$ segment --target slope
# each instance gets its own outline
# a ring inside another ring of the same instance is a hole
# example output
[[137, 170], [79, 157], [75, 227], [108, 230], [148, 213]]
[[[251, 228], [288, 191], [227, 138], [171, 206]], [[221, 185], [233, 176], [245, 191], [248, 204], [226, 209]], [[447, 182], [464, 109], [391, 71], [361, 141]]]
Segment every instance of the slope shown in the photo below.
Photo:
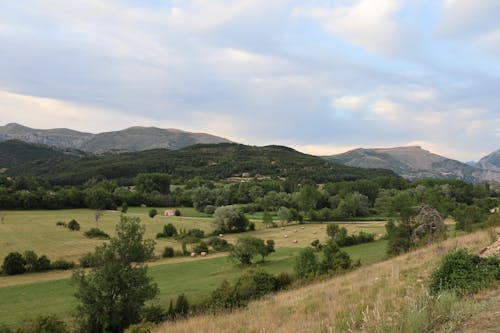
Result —
[[496, 171], [500, 171], [500, 149], [499, 149], [482, 158], [478, 163], [478, 164], [481, 168]]
[[[350, 273], [272, 296], [267, 299], [250, 303], [247, 309], [226, 314], [197, 316], [189, 319], [163, 325], [153, 331], [157, 333], [204, 332], [208, 333], [217, 332], [364, 332], [419, 332], [428, 331], [430, 318], [426, 317], [429, 309], [426, 280], [442, 255], [459, 244], [476, 252], [489, 243], [490, 239], [486, 232], [479, 232], [452, 239], [382, 262], [362, 267]], [[462, 320], [484, 309], [473, 300], [460, 300], [450, 297], [443, 300], [442, 311], [435, 324], [447, 324], [448, 332], [460, 325]]]
[[500, 172], [488, 170], [473, 166], [432, 153], [417, 146], [412, 147], [381, 148], [367, 149], [360, 148], [341, 154], [323, 157], [326, 159], [351, 166], [370, 168], [384, 168], [389, 169], [406, 178], [411, 180], [425, 178], [452, 178], [464, 180], [470, 182], [495, 181], [500, 180]]
[[0, 141], [0, 169], [4, 169], [15, 168], [27, 163], [39, 160], [44, 160], [63, 157], [65, 155], [63, 152], [47, 146], [31, 144], [16, 140]]
[[27, 164], [9, 172], [14, 176], [42, 176], [52, 183], [62, 185], [74, 185], [81, 184], [90, 179], [96, 177], [131, 179], [139, 173], [148, 172], [159, 172], [171, 174], [173, 178], [188, 179], [197, 176], [213, 180], [222, 180], [232, 176], [237, 176], [247, 172], [251, 177], [260, 176], [294, 178], [299, 180], [308, 179], [318, 183], [333, 181], [348, 180], [381, 176], [396, 176], [392, 171], [377, 169], [372, 170], [346, 166], [326, 161], [318, 157], [301, 153], [290, 148], [278, 146], [255, 147], [237, 144], [224, 143], [221, 144], [196, 145], [173, 151], [159, 149], [139, 152], [86, 157], [82, 158], [74, 157], [65, 157]]

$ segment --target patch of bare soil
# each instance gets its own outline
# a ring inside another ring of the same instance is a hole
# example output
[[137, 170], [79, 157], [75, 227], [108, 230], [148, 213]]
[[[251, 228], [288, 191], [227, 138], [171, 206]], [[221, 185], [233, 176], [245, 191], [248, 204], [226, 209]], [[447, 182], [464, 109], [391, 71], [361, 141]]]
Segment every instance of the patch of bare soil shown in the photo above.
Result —
[[495, 255], [500, 256], [500, 238], [498, 238], [494, 243], [480, 251], [479, 255], [482, 257], [488, 257], [493, 256]]

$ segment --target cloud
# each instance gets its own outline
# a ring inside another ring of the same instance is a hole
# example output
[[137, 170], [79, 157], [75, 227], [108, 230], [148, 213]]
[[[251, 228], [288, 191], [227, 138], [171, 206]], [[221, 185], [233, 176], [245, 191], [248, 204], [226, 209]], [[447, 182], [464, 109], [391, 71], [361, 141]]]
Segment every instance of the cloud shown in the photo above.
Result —
[[401, 1], [387, 0], [371, 1], [373, 0], [357, 0], [359, 1], [339, 2], [333, 8], [317, 7], [300, 7], [295, 9], [294, 16], [299, 17], [307, 17], [315, 19], [319, 21], [321, 25], [331, 33], [342, 38], [349, 43], [355, 44], [371, 52], [375, 52], [390, 55], [399, 52], [401, 42], [403, 41], [403, 37], [400, 33], [400, 27], [395, 21], [394, 17], [401, 5]]

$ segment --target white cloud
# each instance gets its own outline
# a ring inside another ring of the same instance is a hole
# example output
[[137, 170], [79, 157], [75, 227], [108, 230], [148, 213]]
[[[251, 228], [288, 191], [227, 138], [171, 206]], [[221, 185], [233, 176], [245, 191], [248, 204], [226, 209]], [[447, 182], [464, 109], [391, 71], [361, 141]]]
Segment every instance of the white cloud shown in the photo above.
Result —
[[13, 93], [6, 91], [0, 91], [0, 108], [2, 111], [0, 115], [0, 123], [17, 122], [28, 126], [45, 128], [66, 127], [84, 131], [96, 132], [101, 131], [107, 131], [111, 129], [121, 129], [134, 125], [132, 124], [145, 126], [152, 125], [155, 123], [152, 119], [126, 116], [118, 111], [105, 109], [100, 107], [88, 106], [50, 98], [25, 95]]
[[400, 51], [400, 45], [403, 40], [401, 33], [401, 28], [394, 19], [394, 15], [401, 6], [402, 1], [388, 0], [359, 0], [338, 5], [332, 9], [321, 7], [306, 7], [296, 8], [294, 12], [294, 17], [309, 17], [317, 20], [330, 32], [335, 35], [342, 37], [345, 41], [362, 47], [371, 52], [373, 52], [391, 55]]
[[353, 95], [349, 96], [344, 96], [334, 99], [333, 104], [334, 108], [349, 109], [347, 110], [355, 109], [359, 109], [365, 106], [366, 106], [366, 97], [362, 96], [358, 96]]

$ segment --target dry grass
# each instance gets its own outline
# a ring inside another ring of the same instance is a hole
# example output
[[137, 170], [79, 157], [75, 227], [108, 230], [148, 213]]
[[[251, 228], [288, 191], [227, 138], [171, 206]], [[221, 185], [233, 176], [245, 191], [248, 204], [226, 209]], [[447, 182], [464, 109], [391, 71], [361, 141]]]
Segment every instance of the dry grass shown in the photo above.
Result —
[[477, 232], [427, 247], [387, 261], [367, 266], [344, 275], [287, 292], [272, 296], [264, 300], [251, 303], [247, 309], [216, 316], [205, 315], [174, 323], [167, 323], [154, 332], [257, 332], [401, 332], [421, 332], [418, 325], [424, 320], [424, 313], [418, 312], [420, 301], [427, 299], [427, 277], [442, 256], [454, 247], [465, 247], [477, 251], [492, 242], [486, 232]]

